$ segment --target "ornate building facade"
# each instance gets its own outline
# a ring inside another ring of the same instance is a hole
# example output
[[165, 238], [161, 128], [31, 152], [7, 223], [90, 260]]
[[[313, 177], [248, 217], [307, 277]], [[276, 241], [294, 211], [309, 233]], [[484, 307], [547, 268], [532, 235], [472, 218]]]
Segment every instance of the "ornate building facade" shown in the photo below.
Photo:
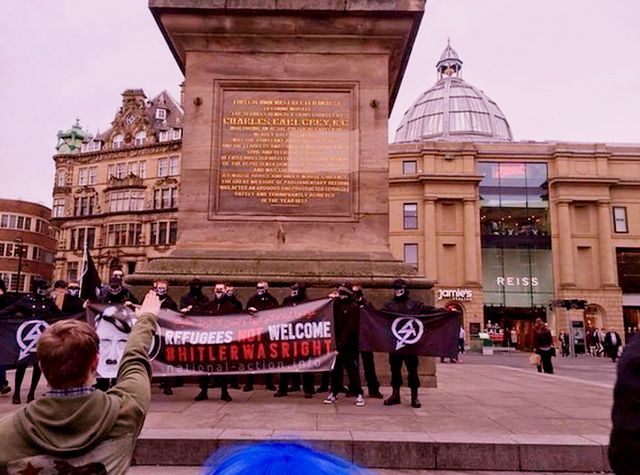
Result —
[[418, 98], [405, 115], [390, 147], [390, 242], [395, 255], [416, 266], [423, 275], [436, 281], [436, 305], [453, 305], [461, 309], [468, 335], [497, 322], [502, 329], [515, 329], [522, 339], [537, 316], [546, 320], [555, 334], [570, 329], [577, 342], [591, 328], [615, 328], [620, 334], [636, 332], [640, 310], [640, 206], [640, 145], [514, 141], [506, 118], [494, 101], [460, 77], [462, 61], [449, 45], [437, 65], [439, 81]]
[[113, 268], [121, 268], [127, 276], [150, 259], [168, 254], [173, 248], [177, 238], [177, 212], [180, 188], [180, 167], [183, 112], [181, 106], [165, 91], [149, 100], [141, 89], [129, 89], [122, 94], [122, 102], [109, 129], [93, 136], [82, 130], [78, 122], [70, 130], [58, 132], [57, 152], [53, 157], [56, 169], [53, 196], [52, 221], [59, 230], [58, 248], [55, 257], [55, 278], [75, 279], [80, 277], [84, 244], [88, 245], [102, 279], [107, 280]]
[[53, 274], [53, 261], [56, 244], [56, 230], [50, 225], [51, 209], [39, 204], [20, 200], [0, 199], [0, 277], [5, 283], [8, 291], [29, 292], [32, 279], [43, 278], [50, 281]]

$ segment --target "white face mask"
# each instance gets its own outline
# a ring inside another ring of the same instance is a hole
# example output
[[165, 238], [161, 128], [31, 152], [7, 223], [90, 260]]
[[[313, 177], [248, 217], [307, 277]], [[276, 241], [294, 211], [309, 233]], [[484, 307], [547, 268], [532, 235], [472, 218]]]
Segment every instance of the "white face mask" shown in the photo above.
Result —
[[258, 296], [259, 295], [264, 295], [267, 291], [267, 289], [266, 288], [262, 288], [258, 287], [256, 292]]
[[404, 295], [405, 293], [405, 289], [395, 289], [394, 292], [395, 297], [400, 297]]
[[291, 292], [291, 297], [295, 297], [297, 296], [299, 292], [298, 289], [292, 289]]

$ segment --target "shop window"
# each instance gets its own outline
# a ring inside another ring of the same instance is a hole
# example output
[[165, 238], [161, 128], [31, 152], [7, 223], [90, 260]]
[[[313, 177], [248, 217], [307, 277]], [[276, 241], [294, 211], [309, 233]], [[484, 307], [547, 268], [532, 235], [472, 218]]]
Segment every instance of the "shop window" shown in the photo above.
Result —
[[626, 207], [613, 207], [614, 232], [619, 233], [628, 233], [627, 214]]
[[417, 203], [405, 203], [403, 206], [403, 229], [418, 229], [417, 207]]

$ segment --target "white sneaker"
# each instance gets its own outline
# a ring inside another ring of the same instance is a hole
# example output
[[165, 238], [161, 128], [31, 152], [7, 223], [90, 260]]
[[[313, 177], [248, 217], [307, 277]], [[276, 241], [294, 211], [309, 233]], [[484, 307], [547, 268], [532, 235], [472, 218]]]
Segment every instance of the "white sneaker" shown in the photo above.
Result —
[[355, 401], [355, 406], [361, 407], [365, 405], [365, 401], [363, 395], [359, 394], [361, 395], [358, 395]]
[[324, 404], [332, 404], [336, 403], [337, 399], [337, 396], [336, 396], [331, 393], [329, 393], [327, 397], [323, 400]]

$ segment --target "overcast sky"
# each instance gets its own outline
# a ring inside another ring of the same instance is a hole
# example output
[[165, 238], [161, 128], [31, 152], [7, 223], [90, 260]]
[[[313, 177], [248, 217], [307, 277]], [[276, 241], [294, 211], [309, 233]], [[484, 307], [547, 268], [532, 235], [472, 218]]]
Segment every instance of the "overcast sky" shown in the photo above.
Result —
[[[640, 0], [429, 0], [421, 26], [390, 122], [390, 130], [395, 130], [403, 114], [417, 96], [436, 81], [435, 65], [449, 37], [464, 63], [461, 76], [495, 100], [509, 121], [516, 140], [551, 140], [601, 142], [640, 142], [640, 27]], [[57, 131], [69, 128], [78, 117], [83, 127], [93, 133], [108, 129], [121, 102], [120, 94], [127, 88], [143, 88], [150, 98], [166, 88], [177, 100], [182, 76], [147, 7], [147, 0], [3, 0], [0, 18], [0, 108], [0, 197], [38, 201], [50, 207]]]

